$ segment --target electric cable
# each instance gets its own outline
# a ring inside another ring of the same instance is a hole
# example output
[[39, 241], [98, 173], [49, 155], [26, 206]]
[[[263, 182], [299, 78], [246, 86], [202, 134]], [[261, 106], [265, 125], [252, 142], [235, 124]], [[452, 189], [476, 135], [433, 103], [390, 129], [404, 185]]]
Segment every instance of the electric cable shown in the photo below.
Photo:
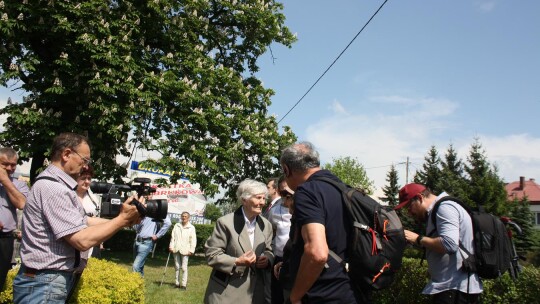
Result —
[[325, 75], [339, 59], [349, 47], [361, 33], [371, 21], [378, 13], [386, 3], [389, 0], [385, 0], [381, 5], [375, 12], [371, 17], [365, 24], [348, 44], [330, 65], [305, 93], [294, 105], [278, 122], [278, 124], [284, 119], [288, 116], [288, 115], [304, 98], [317, 84]]

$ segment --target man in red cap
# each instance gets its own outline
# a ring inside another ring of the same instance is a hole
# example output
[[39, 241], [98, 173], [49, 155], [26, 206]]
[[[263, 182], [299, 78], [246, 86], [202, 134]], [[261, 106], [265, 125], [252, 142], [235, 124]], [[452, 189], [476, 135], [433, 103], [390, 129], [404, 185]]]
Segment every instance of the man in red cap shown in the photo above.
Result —
[[478, 303], [479, 296], [482, 291], [482, 285], [476, 273], [469, 273], [461, 269], [463, 260], [467, 255], [460, 245], [469, 252], [474, 254], [473, 241], [473, 231], [471, 219], [467, 211], [456, 202], [449, 200], [441, 202], [437, 211], [435, 225], [430, 219], [434, 204], [449, 194], [444, 192], [437, 196], [423, 185], [412, 183], [404, 186], [399, 192], [399, 203], [394, 209], [406, 208], [409, 215], [417, 221], [426, 224], [426, 237], [405, 229], [405, 237], [409, 243], [425, 248], [430, 280], [421, 293], [432, 296], [433, 303], [444, 304], [449, 303]]

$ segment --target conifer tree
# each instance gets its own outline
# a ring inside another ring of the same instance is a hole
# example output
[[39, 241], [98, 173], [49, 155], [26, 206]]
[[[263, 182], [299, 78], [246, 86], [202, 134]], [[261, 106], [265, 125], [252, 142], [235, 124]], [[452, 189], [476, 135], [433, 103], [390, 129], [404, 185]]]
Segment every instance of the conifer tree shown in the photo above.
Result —
[[498, 171], [496, 166], [491, 166], [487, 159], [486, 152], [477, 138], [473, 144], [472, 144], [467, 158], [468, 164], [465, 165], [465, 172], [468, 174], [467, 179], [467, 197], [463, 199], [471, 206], [483, 205], [486, 211], [499, 215], [505, 215], [507, 208], [507, 196], [503, 181], [498, 175]]
[[521, 235], [514, 233], [513, 236], [514, 242], [517, 250], [520, 252], [528, 251], [537, 246], [536, 241], [533, 234], [534, 234], [533, 219], [534, 219], [533, 214], [530, 210], [530, 204], [526, 195], [523, 198], [519, 200], [516, 197], [511, 203], [511, 219], [520, 227], [522, 231]]
[[439, 179], [437, 182], [437, 186], [436, 188], [446, 192], [452, 196], [459, 198], [465, 198], [467, 193], [466, 188], [467, 186], [463, 175], [464, 173], [463, 164], [452, 144], [448, 148], [448, 149], [445, 155], [445, 159], [441, 161], [441, 174]]
[[440, 164], [440, 157], [438, 156], [438, 152], [435, 146], [433, 144], [424, 159], [425, 161], [422, 167], [422, 170], [416, 172], [414, 178], [414, 182], [424, 185], [430, 189], [435, 193], [439, 193], [440, 191], [437, 184], [439, 180], [441, 175]]
[[384, 202], [388, 203], [388, 207], [389, 206], [393, 208], [397, 205], [399, 201], [399, 196], [398, 198], [400, 187], [398, 183], [398, 172], [393, 164], [387, 174], [386, 180], [388, 184], [382, 189], [385, 196], [380, 198]]

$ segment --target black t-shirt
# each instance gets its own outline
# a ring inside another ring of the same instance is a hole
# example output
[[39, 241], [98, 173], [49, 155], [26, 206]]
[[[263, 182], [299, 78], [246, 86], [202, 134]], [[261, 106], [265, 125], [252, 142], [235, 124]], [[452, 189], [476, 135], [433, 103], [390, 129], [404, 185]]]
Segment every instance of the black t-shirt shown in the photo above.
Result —
[[[290, 237], [293, 241], [290, 256], [290, 270], [293, 275], [297, 273], [304, 247], [304, 243], [300, 232], [303, 225], [316, 222], [325, 226], [326, 240], [329, 248], [345, 260], [350, 227], [345, 220], [341, 192], [332, 185], [322, 181], [313, 181], [314, 177], [327, 177], [339, 181], [337, 177], [327, 170], [321, 170], [316, 172], [304, 183], [297, 188], [294, 197], [294, 213], [292, 219], [293, 224], [298, 231], [298, 237], [294, 239], [295, 232], [291, 230]], [[348, 276], [343, 267], [330, 257], [327, 262], [328, 268], [323, 269], [322, 273], [303, 299], [310, 303], [356, 303], [353, 290]]]

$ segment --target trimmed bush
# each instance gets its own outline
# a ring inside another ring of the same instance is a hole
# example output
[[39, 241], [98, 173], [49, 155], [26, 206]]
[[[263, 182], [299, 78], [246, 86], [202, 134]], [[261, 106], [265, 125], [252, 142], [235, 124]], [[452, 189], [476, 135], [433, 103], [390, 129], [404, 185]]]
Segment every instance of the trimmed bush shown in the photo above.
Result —
[[[521, 304], [540, 303], [540, 270], [532, 266], [523, 267], [522, 272], [517, 280], [513, 281], [507, 272], [498, 279], [488, 280], [482, 280], [484, 289], [482, 296], [482, 303], [487, 304]], [[421, 293], [428, 280], [427, 265], [425, 261], [420, 266], [420, 259], [404, 258], [402, 267], [396, 276], [396, 280], [390, 288], [373, 293], [374, 304], [390, 304], [401, 303], [405, 304], [430, 303], [430, 296], [422, 295]]]
[[[84, 271], [70, 303], [86, 304], [101, 303], [105, 304], [136, 303], [144, 303], [144, 298], [145, 290], [144, 279], [137, 273], [130, 272], [124, 267], [108, 261], [90, 258], [87, 266]], [[13, 279], [18, 272], [18, 268], [9, 271], [6, 283], [6, 289], [0, 293], [0, 303], [12, 303], [13, 293], [12, 285]]]

